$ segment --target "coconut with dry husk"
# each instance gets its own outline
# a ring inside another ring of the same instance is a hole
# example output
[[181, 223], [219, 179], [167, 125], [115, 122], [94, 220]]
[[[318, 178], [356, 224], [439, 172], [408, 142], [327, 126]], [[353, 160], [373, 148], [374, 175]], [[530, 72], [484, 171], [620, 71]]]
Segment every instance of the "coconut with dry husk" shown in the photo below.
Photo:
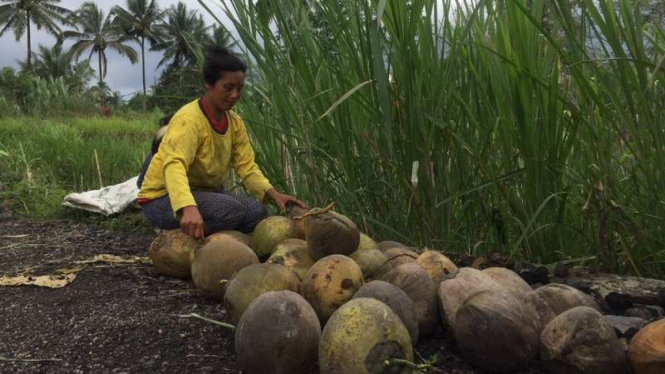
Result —
[[415, 252], [410, 249], [394, 247], [384, 252], [387, 258], [387, 259], [380, 267], [375, 270], [373, 275], [376, 279], [380, 279], [391, 270], [401, 265], [408, 263], [415, 262], [419, 255]]
[[195, 239], [185, 234], [179, 229], [161, 232], [152, 242], [148, 252], [153, 264], [159, 272], [168, 276], [185, 279], [190, 277], [190, 266], [189, 259], [190, 253], [194, 251], [202, 245], [201, 241]]
[[493, 371], [512, 372], [525, 368], [537, 357], [539, 338], [539, 331], [534, 313], [519, 299], [506, 290], [483, 290], [470, 296], [457, 311], [454, 329], [455, 339], [464, 355], [468, 357], [470, 362], [479, 367]]
[[338, 254], [347, 256], [354, 252], [358, 247], [360, 239], [360, 235], [357, 226], [348, 218], [332, 210], [333, 204], [323, 208], [316, 208], [312, 209], [304, 216], [306, 233], [308, 247], [314, 259], [319, 260], [327, 256]]
[[324, 322], [341, 306], [352, 298], [355, 293], [364, 283], [362, 271], [356, 263], [348, 257], [340, 255], [330, 255], [316, 262], [309, 270], [303, 279], [301, 293], [306, 300], [311, 304], [322, 322]]
[[378, 246], [376, 242], [370, 237], [366, 234], [364, 233], [360, 233], [359, 245], [358, 246], [356, 250], [356, 251], [371, 250], [378, 250]]
[[415, 261], [425, 269], [432, 280], [437, 284], [446, 276], [456, 272], [458, 268], [449, 258], [440, 252], [431, 250], [427, 250], [418, 257]]
[[240, 319], [250, 303], [263, 294], [272, 291], [282, 291], [287, 290], [295, 292], [300, 292], [300, 280], [294, 272], [283, 266], [276, 264], [263, 263], [249, 266], [238, 272], [226, 285], [226, 289], [224, 297], [224, 304], [229, 318], [233, 323], [237, 323]]
[[634, 374], [661, 374], [665, 373], [665, 318], [661, 320], [651, 323], [643, 328], [632, 338], [628, 351], [628, 360]]
[[616, 335], [615, 330], [602, 314], [595, 309], [584, 306], [580, 306], [565, 311], [551, 321], [543, 331], [540, 338], [540, 358], [551, 373], [558, 374], [580, 373], [589, 374], [623, 374], [627, 372], [626, 355], [623, 347]]
[[303, 374], [308, 373], [311, 366], [316, 361], [321, 333], [321, 328], [319, 320], [311, 306], [296, 292], [287, 291], [273, 291], [262, 294], [251, 303], [239, 321], [235, 334], [235, 348], [239, 363], [248, 373], [257, 374]]
[[376, 374], [380, 373], [389, 374], [408, 374], [413, 373], [412, 367], [403, 365], [413, 360], [413, 351], [409, 333], [398, 316], [385, 304], [375, 299], [367, 298], [359, 298], [348, 302], [336, 311], [325, 326], [322, 335], [319, 347], [319, 368], [321, 374]]
[[483, 273], [488, 275], [496, 282], [519, 298], [524, 298], [526, 294], [532, 292], [532, 289], [527, 282], [516, 273], [506, 268], [500, 267], [490, 267], [482, 270]]
[[405, 264], [401, 265], [389, 271], [383, 278], [383, 280], [396, 286], [406, 293], [413, 302], [418, 320], [420, 336], [428, 336], [434, 333], [439, 323], [436, 290], [434, 283], [427, 273], [424, 268], [415, 262]]
[[398, 287], [388, 282], [378, 280], [374, 280], [363, 285], [356, 293], [353, 298], [372, 298], [380, 301], [387, 305], [400, 319], [409, 332], [411, 340], [414, 345], [417, 343], [419, 335], [418, 320], [414, 304], [407, 294]]
[[223, 281], [227, 281], [237, 272], [244, 268], [253, 264], [257, 264], [259, 260], [255, 253], [247, 246], [230, 236], [226, 236], [218, 239], [207, 244], [199, 249], [191, 266], [192, 278], [196, 287], [201, 291], [204, 296], [218, 300], [222, 300], [224, 296], [224, 288]]
[[271, 216], [261, 221], [256, 227], [252, 236], [252, 248], [259, 258], [263, 259], [269, 256], [277, 245], [286, 239], [295, 238], [297, 235], [295, 223], [289, 218], [282, 216]]
[[399, 248], [410, 249], [408, 246], [399, 242], [393, 241], [387, 240], [389, 241], [382, 241], [377, 243], [377, 247], [380, 251], [385, 252], [390, 249], [395, 248]]
[[196, 254], [201, 247], [209, 243], [226, 237], [230, 237], [241, 242], [242, 243], [251, 248], [251, 237], [248, 235], [238, 231], [234, 230], [224, 230], [212, 234], [206, 237], [202, 245], [190, 251], [189, 256], [190, 266], [194, 261]]
[[275, 249], [270, 257], [267, 261], [267, 263], [275, 263], [286, 267], [295, 272], [298, 277], [302, 280], [309, 269], [315, 262], [311, 256], [308, 249], [307, 244], [304, 240], [296, 239], [287, 239], [276, 246]]
[[306, 240], [306, 232], [305, 227], [304, 216], [308, 211], [307, 209], [297, 206], [293, 206], [290, 210], [288, 214], [288, 218], [294, 222], [296, 226], [296, 237], [302, 240]]
[[507, 291], [497, 283], [488, 275], [474, 268], [465, 267], [453, 274], [447, 279], [441, 282], [437, 291], [439, 305], [439, 309], [443, 322], [451, 331], [455, 331], [457, 313], [459, 308], [465, 303], [470, 296], [481, 291], [490, 290], [501, 292]]
[[592, 297], [575, 288], [561, 284], [548, 284], [526, 294], [524, 300], [530, 307], [536, 311], [539, 318], [541, 329], [543, 329], [556, 317], [562, 313], [575, 307], [582, 306], [586, 306], [600, 311], [600, 308]]
[[365, 279], [374, 278], [377, 271], [379, 269], [388, 261], [388, 257], [382, 252], [376, 249], [367, 249], [365, 250], [358, 250], [352, 253], [349, 257], [355, 261], [358, 264], [362, 271]]

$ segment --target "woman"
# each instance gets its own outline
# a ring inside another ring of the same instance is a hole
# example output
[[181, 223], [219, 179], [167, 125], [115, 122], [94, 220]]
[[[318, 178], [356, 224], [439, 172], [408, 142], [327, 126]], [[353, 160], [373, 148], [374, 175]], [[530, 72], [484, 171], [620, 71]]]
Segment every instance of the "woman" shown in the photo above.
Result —
[[[254, 161], [254, 154], [243, 120], [231, 109], [240, 99], [245, 80], [246, 66], [239, 58], [220, 47], [210, 47], [206, 53], [203, 72], [207, 92], [203, 97], [184, 106], [173, 116], [158, 151], [151, 160], [139, 192], [139, 201], [146, 217], [153, 225], [165, 229], [181, 228], [183, 232], [197, 239], [217, 231], [233, 229], [244, 232], [251, 232], [266, 215], [266, 210], [260, 202], [267, 198], [273, 200], [283, 212], [289, 203], [307, 208], [303, 203], [292, 197], [278, 192], [264, 176]], [[221, 191], [229, 166], [233, 166], [246, 187], [258, 200]]]

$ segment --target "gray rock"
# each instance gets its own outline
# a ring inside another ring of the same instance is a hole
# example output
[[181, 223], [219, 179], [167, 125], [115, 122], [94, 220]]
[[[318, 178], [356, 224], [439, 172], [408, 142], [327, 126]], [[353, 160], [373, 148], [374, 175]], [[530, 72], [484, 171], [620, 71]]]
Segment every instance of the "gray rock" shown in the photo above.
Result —
[[650, 305], [637, 305], [637, 306], [630, 308], [625, 311], [623, 315], [629, 317], [635, 317], [642, 318], [646, 320], [659, 319], [665, 315], [665, 311], [662, 307]]
[[612, 315], [605, 316], [607, 321], [611, 324], [617, 334], [618, 337], [623, 337], [627, 339], [631, 339], [646, 323], [646, 320], [641, 318], [635, 317], [618, 316]]

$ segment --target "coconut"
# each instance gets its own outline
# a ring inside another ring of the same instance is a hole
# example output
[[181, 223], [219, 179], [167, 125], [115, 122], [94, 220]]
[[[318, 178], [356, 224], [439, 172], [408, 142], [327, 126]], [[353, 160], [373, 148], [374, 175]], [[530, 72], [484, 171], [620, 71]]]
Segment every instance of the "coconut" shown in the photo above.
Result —
[[387, 273], [391, 270], [401, 265], [412, 262], [415, 262], [419, 255], [415, 252], [409, 249], [405, 248], [399, 248], [395, 247], [384, 252], [387, 258], [387, 260], [380, 267], [375, 270], [373, 275], [376, 279], [380, 279]]
[[416, 263], [412, 262], [398, 266], [387, 273], [383, 278], [383, 280], [397, 286], [408, 295], [414, 304], [419, 326], [419, 336], [428, 336], [435, 332], [439, 319], [437, 303], [436, 289], [434, 283], [423, 267]]
[[304, 240], [296, 239], [287, 239], [276, 246], [274, 252], [267, 261], [267, 263], [275, 263], [286, 267], [295, 272], [298, 277], [302, 280], [309, 269], [315, 262], [311, 256], [308, 249], [307, 244]]
[[369, 250], [378, 250], [378, 246], [376, 242], [370, 237], [366, 234], [364, 233], [360, 233], [359, 245], [358, 246], [356, 250], [356, 251]]
[[251, 237], [248, 235], [238, 231], [232, 230], [224, 230], [212, 234], [207, 237], [201, 246], [194, 249], [190, 251], [189, 256], [189, 260], [190, 266], [194, 261], [196, 254], [201, 247], [213, 241], [215, 241], [225, 237], [230, 237], [239, 241], [247, 246], [251, 248]]
[[259, 258], [264, 258], [270, 255], [276, 246], [283, 241], [290, 238], [296, 238], [296, 227], [294, 222], [287, 217], [279, 216], [271, 216], [261, 221], [255, 228], [252, 238], [252, 248]]
[[440, 284], [437, 292], [439, 304], [439, 309], [443, 322], [450, 330], [454, 331], [455, 321], [459, 308], [463, 305], [470, 296], [481, 291], [490, 290], [500, 292], [505, 290], [502, 286], [497, 283], [488, 275], [474, 268], [464, 267]]
[[306, 209], [296, 206], [289, 211], [288, 217], [295, 223], [296, 227], [297, 238], [303, 240], [307, 239], [306, 238], [305, 221], [303, 217], [308, 211]]
[[409, 247], [401, 243], [394, 241], [382, 241], [377, 244], [377, 249], [378, 249], [383, 252], [385, 252], [390, 249], [394, 248], [398, 248], [409, 249]]
[[340, 255], [331, 255], [320, 260], [313, 265], [306, 274], [303, 280], [302, 287], [302, 294], [307, 301], [313, 306], [320, 320], [324, 322], [341, 306], [353, 297], [355, 293], [364, 283], [362, 271], [358, 265], [348, 257]]
[[349, 257], [355, 261], [360, 267], [363, 273], [365, 278], [373, 278], [376, 271], [384, 264], [388, 261], [388, 257], [382, 252], [376, 249], [367, 249], [365, 250], [358, 250], [351, 254]]
[[372, 298], [380, 301], [387, 305], [400, 319], [409, 332], [411, 342], [415, 345], [418, 340], [419, 331], [418, 328], [418, 320], [414, 305], [412, 301], [406, 293], [396, 286], [385, 281], [374, 280], [363, 285], [356, 293], [353, 298]]
[[377, 300], [369, 298], [357, 298], [340, 307], [332, 316], [324, 328], [319, 347], [319, 366], [321, 374], [340, 374], [344, 373], [363, 374], [409, 374], [414, 371], [410, 367], [398, 365], [386, 367], [385, 362], [394, 359], [413, 361], [412, 343], [407, 330], [397, 315], [385, 304]]
[[244, 268], [253, 264], [257, 264], [259, 260], [255, 253], [248, 247], [230, 236], [226, 236], [218, 239], [207, 244], [199, 249], [191, 266], [192, 278], [196, 287], [207, 297], [218, 300], [222, 300], [224, 296], [224, 289], [222, 281], [228, 280], [237, 272]]
[[548, 284], [526, 294], [524, 300], [530, 307], [536, 311], [539, 318], [541, 329], [544, 329], [555, 317], [568, 310], [580, 306], [586, 306], [600, 311], [600, 308], [593, 298], [579, 290], [569, 286], [561, 284]]
[[224, 297], [224, 303], [227, 314], [232, 323], [237, 323], [240, 319], [250, 303], [263, 294], [270, 291], [282, 291], [287, 290], [295, 292], [300, 292], [300, 280], [294, 272], [283, 266], [277, 264], [267, 263], [250, 265], [238, 272], [226, 285], [226, 291]]
[[291, 291], [273, 291], [262, 294], [251, 303], [240, 320], [235, 333], [235, 348], [239, 363], [248, 373], [259, 374], [303, 374], [307, 373], [316, 360], [321, 331], [320, 323], [313, 308], [299, 295]]
[[532, 292], [532, 289], [527, 282], [516, 273], [508, 269], [501, 267], [490, 267], [482, 270], [483, 273], [488, 275], [495, 281], [519, 298], [523, 298], [528, 293]]
[[459, 345], [461, 351], [468, 357], [470, 362], [477, 366], [488, 370], [506, 372], [514, 372], [526, 367], [537, 357], [539, 338], [539, 332], [534, 313], [519, 299], [506, 290], [485, 290], [470, 296], [458, 310], [455, 321], [454, 331], [456, 341]]
[[665, 318], [645, 326], [632, 338], [628, 351], [628, 360], [634, 374], [660, 374], [665, 373]]
[[160, 273], [173, 277], [186, 279], [190, 277], [189, 254], [201, 246], [201, 242], [185, 234], [179, 229], [161, 232], [152, 242], [148, 252], [153, 264]]
[[425, 269], [432, 280], [434, 280], [436, 285], [442, 280], [444, 276], [457, 272], [458, 268], [448, 257], [437, 251], [428, 250], [420, 255], [415, 261]]
[[306, 235], [309, 249], [313, 257], [317, 260], [327, 256], [337, 254], [348, 255], [354, 252], [359, 246], [360, 235], [357, 226], [348, 218], [334, 211], [327, 211], [323, 209], [316, 208], [311, 210], [305, 220]]
[[549, 323], [542, 333], [540, 339], [540, 357], [550, 372], [558, 374], [578, 373], [593, 374], [623, 374], [627, 372], [625, 351], [613, 328], [600, 312], [590, 307], [580, 306], [563, 312]]

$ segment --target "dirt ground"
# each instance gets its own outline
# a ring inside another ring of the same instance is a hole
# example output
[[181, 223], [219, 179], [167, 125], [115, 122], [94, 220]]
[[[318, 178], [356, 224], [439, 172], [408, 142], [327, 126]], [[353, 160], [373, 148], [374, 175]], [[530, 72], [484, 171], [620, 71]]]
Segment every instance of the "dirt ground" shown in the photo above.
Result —
[[[152, 266], [144, 264], [125, 265], [96, 263], [85, 265], [73, 282], [63, 288], [51, 289], [33, 286], [0, 287], [0, 373], [117, 373], [243, 373], [234, 357], [233, 331], [199, 320], [179, 316], [192, 313], [223, 321], [225, 317], [224, 305], [201, 297], [191, 282], [160, 276]], [[27, 273], [33, 275], [51, 274], [58, 270], [80, 267], [75, 261], [85, 260], [99, 254], [110, 254], [123, 257], [145, 256], [154, 234], [110, 231], [93, 224], [70, 221], [36, 221], [12, 219], [0, 221], [0, 276], [10, 276]], [[434, 366], [428, 373], [486, 373], [472, 367], [463, 360], [451, 339], [444, 336], [419, 342], [415, 349], [419, 356], [426, 359], [438, 356]], [[531, 374], [542, 373], [535, 367], [525, 372]]]

